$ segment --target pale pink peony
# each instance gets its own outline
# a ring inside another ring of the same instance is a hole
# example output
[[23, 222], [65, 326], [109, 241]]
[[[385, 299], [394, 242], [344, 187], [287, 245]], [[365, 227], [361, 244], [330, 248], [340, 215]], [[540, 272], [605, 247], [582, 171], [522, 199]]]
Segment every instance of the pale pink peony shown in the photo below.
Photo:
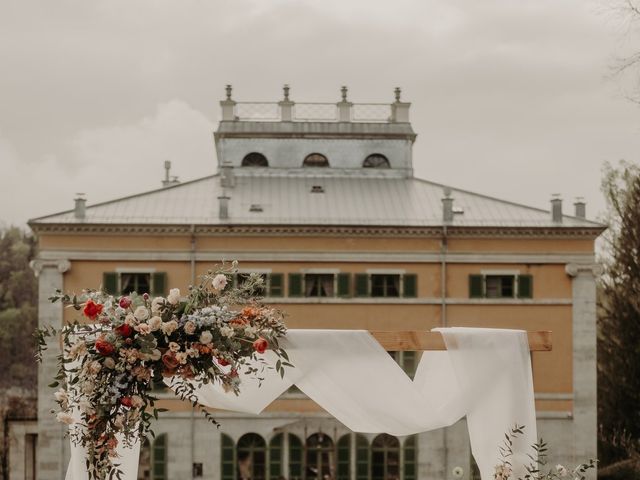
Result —
[[227, 277], [223, 274], [217, 274], [214, 278], [212, 282], [212, 285], [215, 290], [220, 291], [224, 289], [226, 287], [227, 283]]
[[181, 296], [179, 288], [175, 288], [170, 290], [168, 297], [167, 295], [167, 300], [170, 304], [174, 305], [178, 304], [179, 301]]
[[194, 334], [196, 330], [196, 326], [195, 323], [189, 320], [185, 323], [183, 328], [184, 328], [185, 333], [189, 334], [190, 335]]

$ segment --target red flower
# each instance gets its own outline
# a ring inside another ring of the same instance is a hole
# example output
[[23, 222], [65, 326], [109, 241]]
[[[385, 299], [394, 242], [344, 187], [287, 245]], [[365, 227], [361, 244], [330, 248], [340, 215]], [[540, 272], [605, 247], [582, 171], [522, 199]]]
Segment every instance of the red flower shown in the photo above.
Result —
[[268, 343], [266, 339], [265, 339], [261, 337], [259, 338], [253, 342], [253, 347], [256, 352], [262, 354], [265, 352], [268, 347]]
[[117, 327], [114, 329], [115, 333], [123, 337], [128, 337], [132, 335], [133, 333], [133, 329], [130, 325], [126, 324], [122, 324], [121, 326]]
[[87, 301], [83, 310], [84, 315], [93, 320], [101, 313], [103, 309], [103, 305], [96, 303], [91, 299]]
[[116, 347], [111, 343], [107, 341], [103, 338], [96, 339], [95, 346], [96, 350], [103, 356], [108, 356], [114, 353]]
[[120, 399], [120, 402], [123, 406], [128, 407], [132, 407], [132, 401], [131, 397], [124, 397]]
[[131, 298], [127, 296], [124, 296], [120, 298], [119, 302], [119, 306], [124, 309], [128, 308], [131, 304], [132, 303]]
[[219, 365], [224, 366], [228, 366], [230, 363], [226, 360], [222, 358], [218, 358], [216, 359]]

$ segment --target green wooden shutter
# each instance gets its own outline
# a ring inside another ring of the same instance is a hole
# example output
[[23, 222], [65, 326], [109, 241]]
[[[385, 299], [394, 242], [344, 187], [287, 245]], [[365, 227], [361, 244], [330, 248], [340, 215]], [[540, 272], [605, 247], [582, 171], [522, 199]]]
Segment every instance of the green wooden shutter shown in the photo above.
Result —
[[289, 434], [289, 480], [301, 480], [303, 477], [303, 446], [301, 441], [295, 434]]
[[532, 281], [532, 275], [518, 275], [518, 298], [532, 298], [532, 290], [533, 286]]
[[337, 288], [337, 292], [339, 297], [348, 297], [351, 295], [350, 282], [351, 275], [348, 273], [339, 273], [338, 275]]
[[272, 273], [269, 277], [269, 297], [282, 297], [284, 292], [283, 291], [284, 277], [282, 273]]
[[405, 440], [404, 445], [404, 480], [415, 480], [417, 477], [417, 458], [416, 437], [412, 436]]
[[108, 294], [114, 295], [119, 294], [118, 289], [118, 274], [115, 272], [103, 272], [103, 278], [102, 287], [104, 291]]
[[302, 274], [296, 273], [290, 273], [288, 279], [289, 283], [288, 290], [290, 297], [302, 297]]
[[235, 464], [235, 449], [233, 440], [227, 434], [221, 434], [221, 480], [234, 480], [236, 471]]
[[369, 471], [370, 467], [369, 454], [370, 453], [368, 441], [366, 437], [360, 434], [356, 434], [356, 480], [369, 480]]
[[166, 276], [167, 276], [165, 272], [155, 272], [152, 276], [152, 295], [159, 296], [164, 296], [167, 294], [166, 287]]
[[481, 298], [484, 296], [483, 287], [483, 275], [469, 275], [469, 298]]
[[403, 277], [403, 297], [413, 298], [417, 297], [417, 274], [404, 274]]
[[355, 275], [355, 297], [369, 297], [369, 290], [368, 286], [369, 274], [363, 274], [359, 273]]
[[269, 447], [269, 478], [272, 480], [277, 480], [283, 476], [282, 465], [283, 441], [285, 434], [279, 433], [270, 440]]
[[340, 438], [337, 444], [337, 480], [350, 480], [350, 452], [351, 434], [346, 434]]
[[152, 480], [167, 480], [167, 434], [163, 434], [156, 437], [155, 441], [153, 442], [152, 461]]

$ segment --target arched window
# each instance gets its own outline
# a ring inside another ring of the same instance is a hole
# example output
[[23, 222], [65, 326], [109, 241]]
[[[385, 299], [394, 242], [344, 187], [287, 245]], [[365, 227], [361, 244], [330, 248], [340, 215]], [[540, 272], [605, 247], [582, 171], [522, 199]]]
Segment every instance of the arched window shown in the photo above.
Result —
[[400, 444], [397, 438], [387, 434], [380, 434], [372, 441], [371, 456], [372, 465], [371, 472], [371, 480], [399, 480], [400, 476]]
[[239, 438], [237, 445], [237, 480], [265, 480], [266, 472], [266, 444], [264, 440], [260, 435], [253, 433], [248, 433]]
[[167, 469], [167, 434], [161, 434], [156, 437], [153, 443], [151, 458], [152, 471], [151, 480], [168, 480]]
[[337, 480], [350, 480], [351, 458], [351, 434], [345, 434], [337, 441]]
[[[369, 458], [369, 443], [366, 437], [360, 434], [346, 434], [339, 439], [337, 443], [337, 480], [351, 480], [351, 467], [355, 463], [355, 480], [369, 480], [370, 463]], [[355, 450], [352, 449], [352, 440], [355, 436]], [[355, 458], [352, 457], [355, 452]]]
[[279, 433], [272, 438], [269, 443], [269, 476], [270, 480], [277, 480], [284, 477], [283, 467], [282, 463], [284, 446], [284, 433]]
[[329, 162], [326, 156], [318, 153], [312, 153], [305, 158], [303, 164], [304, 167], [329, 167]]
[[235, 480], [235, 451], [233, 439], [224, 433], [221, 436], [221, 480]]
[[268, 161], [266, 157], [262, 154], [257, 152], [253, 152], [246, 155], [243, 159], [241, 165], [243, 167], [268, 167]]
[[406, 439], [403, 446], [404, 452], [404, 457], [403, 462], [404, 466], [403, 479], [406, 480], [416, 480], [417, 476], [417, 452], [416, 437], [412, 436]]
[[380, 154], [373, 154], [366, 157], [363, 163], [363, 167], [368, 168], [390, 168], [390, 164], [388, 159], [384, 155]]
[[140, 452], [138, 471], [137, 480], [151, 480], [151, 445], [148, 438], [145, 438], [141, 445]]
[[335, 460], [335, 450], [333, 441], [330, 437], [322, 433], [312, 434], [307, 440], [306, 445], [306, 480], [329, 480], [335, 478], [336, 469]]
[[369, 480], [370, 462], [369, 442], [366, 437], [360, 434], [355, 434], [356, 444], [356, 480]]

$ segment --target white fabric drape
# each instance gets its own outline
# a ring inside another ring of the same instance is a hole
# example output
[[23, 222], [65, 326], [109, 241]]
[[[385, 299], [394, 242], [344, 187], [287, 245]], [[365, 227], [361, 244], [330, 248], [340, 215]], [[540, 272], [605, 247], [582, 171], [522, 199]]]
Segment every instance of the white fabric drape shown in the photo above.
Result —
[[[529, 347], [526, 332], [517, 330], [461, 328], [438, 328], [445, 340], [447, 351], [424, 351], [413, 382], [368, 331], [344, 330], [289, 330], [283, 344], [295, 368], [288, 368], [283, 379], [273, 370], [266, 369], [259, 375], [264, 379], [260, 387], [256, 379], [244, 377], [239, 396], [224, 392], [220, 385], [207, 385], [197, 391], [199, 403], [215, 408], [257, 414], [295, 383], [303, 392], [351, 430], [366, 433], [387, 433], [398, 436], [414, 434], [451, 425], [466, 415], [473, 454], [484, 480], [492, 478], [494, 469], [500, 460], [498, 449], [507, 431], [516, 424], [525, 426], [525, 433], [514, 444], [512, 461], [518, 475], [518, 467], [527, 463], [531, 445], [536, 441], [535, 409]], [[124, 453], [122, 464], [126, 480], [136, 480], [137, 450]], [[67, 480], [84, 480], [80, 473], [85, 462], [81, 451], [75, 450], [73, 455]]]

